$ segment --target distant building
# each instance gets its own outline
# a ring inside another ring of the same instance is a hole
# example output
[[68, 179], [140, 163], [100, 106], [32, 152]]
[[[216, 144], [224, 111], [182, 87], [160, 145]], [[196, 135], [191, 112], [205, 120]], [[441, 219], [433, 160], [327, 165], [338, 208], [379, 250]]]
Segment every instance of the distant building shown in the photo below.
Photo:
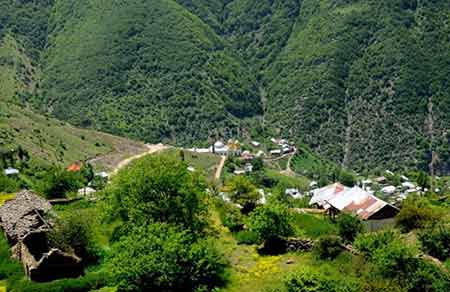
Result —
[[102, 171], [102, 172], [95, 173], [95, 176], [98, 177], [105, 179], [108, 179], [109, 178], [109, 174], [106, 172]]
[[380, 190], [385, 194], [392, 194], [396, 192], [396, 187], [394, 186], [387, 186], [385, 187], [384, 187]]
[[81, 169], [81, 164], [79, 163], [73, 163], [75, 164], [71, 164], [67, 169], [67, 171], [72, 172], [79, 172]]
[[290, 189], [286, 189], [285, 194], [290, 196], [296, 199], [299, 199], [304, 197], [300, 192], [298, 189], [292, 188], [288, 188]]
[[246, 171], [243, 169], [236, 169], [233, 173], [236, 175], [242, 175], [246, 174]]
[[7, 176], [9, 176], [17, 175], [21, 172], [17, 169], [13, 168], [10, 167], [6, 169], [5, 168], [4, 173]]
[[283, 152], [279, 149], [274, 150], [270, 151], [270, 154], [273, 156], [280, 156], [282, 153]]
[[261, 145], [261, 143], [256, 141], [252, 141], [251, 144], [252, 146], [256, 147], [260, 147]]
[[244, 167], [245, 172], [247, 173], [251, 173], [253, 170], [253, 165], [250, 163], [246, 163]]
[[223, 156], [227, 156], [229, 151], [229, 150], [228, 146], [223, 143], [224, 142], [218, 141], [214, 143], [213, 148], [213, 153]]

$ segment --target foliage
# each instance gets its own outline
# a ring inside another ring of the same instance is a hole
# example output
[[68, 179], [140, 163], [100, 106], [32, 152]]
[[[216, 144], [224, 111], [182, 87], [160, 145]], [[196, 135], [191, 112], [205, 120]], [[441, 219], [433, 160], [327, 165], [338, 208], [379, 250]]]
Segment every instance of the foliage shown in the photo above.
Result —
[[401, 209], [399, 213], [396, 217], [396, 224], [400, 227], [403, 232], [408, 232], [414, 229], [423, 227], [434, 222], [438, 222], [441, 218], [442, 213], [435, 207], [430, 204], [426, 198], [416, 197], [409, 197], [403, 201]]
[[23, 273], [21, 264], [18, 261], [11, 259], [11, 253], [9, 244], [6, 238], [2, 232], [0, 232], [0, 280], [4, 280], [14, 276], [21, 276]]
[[76, 191], [82, 187], [84, 183], [84, 179], [80, 172], [71, 172], [64, 169], [61, 167], [55, 166], [48, 169], [39, 179], [35, 185], [34, 188], [37, 192], [45, 196], [50, 199], [60, 198], [64, 198], [68, 193]]
[[337, 230], [336, 225], [327, 218], [316, 216], [309, 214], [297, 213], [292, 214], [292, 223], [296, 230], [296, 235], [301, 236], [306, 236], [315, 239], [324, 236], [333, 235], [337, 235]]
[[116, 219], [118, 214], [126, 222], [139, 225], [151, 222], [163, 222], [181, 225], [193, 231], [201, 231], [205, 226], [206, 207], [205, 196], [206, 183], [199, 177], [189, 172], [185, 163], [173, 155], [163, 154], [155, 156], [147, 156], [133, 163], [116, 176], [106, 190], [108, 200], [104, 205], [107, 214]]
[[7, 176], [3, 174], [3, 171], [1, 171], [0, 174], [0, 192], [12, 193], [20, 190], [21, 184], [18, 178], [12, 178]]
[[251, 245], [256, 244], [260, 241], [260, 237], [259, 234], [253, 231], [245, 230], [241, 230], [234, 234], [234, 236], [238, 244], [244, 244]]
[[248, 229], [253, 232], [256, 233], [261, 241], [269, 239], [273, 237], [285, 237], [293, 235], [294, 231], [293, 227], [291, 223], [291, 215], [286, 207], [282, 205], [276, 204], [266, 205], [256, 208], [253, 212], [249, 214], [248, 223]]
[[242, 230], [244, 225], [244, 220], [243, 216], [238, 208], [232, 204], [225, 202], [221, 199], [218, 199], [216, 204], [222, 224], [226, 227], [232, 232], [236, 232]]
[[314, 248], [317, 255], [320, 259], [329, 260], [333, 260], [343, 251], [341, 238], [337, 236], [323, 236], [325, 237], [320, 237], [316, 244]]
[[338, 217], [336, 222], [338, 230], [338, 233], [346, 243], [352, 243], [358, 234], [364, 231], [364, 226], [359, 217], [348, 214], [340, 214]]
[[432, 226], [428, 226], [422, 230], [419, 234], [419, 240], [421, 244], [424, 251], [428, 254], [443, 261], [447, 260], [450, 256], [450, 230], [448, 226], [443, 224], [440, 224]]
[[397, 240], [399, 240], [399, 235], [395, 231], [389, 230], [385, 230], [385, 231], [360, 234], [357, 237], [354, 243], [354, 247], [364, 255], [369, 258], [373, 258], [375, 252], [383, 247], [388, 245]]
[[285, 283], [286, 288], [286, 292], [354, 292], [358, 291], [358, 283], [345, 277], [338, 275], [329, 273], [323, 270], [303, 269], [293, 274], [289, 277]]
[[189, 233], [164, 223], [154, 223], [144, 226], [138, 226], [127, 236], [122, 238], [118, 243], [114, 244], [109, 262], [109, 267], [118, 285], [118, 291], [196, 291], [196, 289], [210, 289], [222, 282], [224, 273], [225, 263], [221, 255], [213, 246], [213, 242], [206, 240], [195, 241]]
[[235, 203], [240, 205], [243, 207], [242, 212], [247, 213], [251, 212], [256, 206], [257, 203], [260, 198], [260, 194], [259, 194], [255, 185], [247, 178], [243, 176], [235, 176], [229, 180], [226, 184], [226, 190], [229, 194], [230, 199]]
[[95, 263], [98, 259], [98, 249], [94, 232], [93, 219], [95, 215], [85, 210], [81, 211], [74, 210], [58, 218], [57, 218], [55, 226], [49, 233], [48, 237], [51, 246], [66, 251], [72, 252], [83, 260], [84, 265], [85, 264]]

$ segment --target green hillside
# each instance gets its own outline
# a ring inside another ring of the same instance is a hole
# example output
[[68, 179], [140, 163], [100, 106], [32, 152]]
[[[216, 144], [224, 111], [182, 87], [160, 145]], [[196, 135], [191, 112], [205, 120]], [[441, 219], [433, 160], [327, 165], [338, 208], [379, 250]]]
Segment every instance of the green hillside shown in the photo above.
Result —
[[16, 59], [22, 71], [31, 72], [22, 87], [2, 75], [0, 84], [18, 101], [29, 101], [42, 110], [73, 124], [152, 142], [166, 142], [182, 145], [200, 144], [221, 136], [229, 137], [247, 133], [261, 120], [268, 133], [277, 133], [302, 141], [328, 159], [358, 170], [380, 168], [418, 168], [432, 172], [448, 173], [450, 169], [450, 155], [448, 131], [450, 127], [449, 48], [449, 24], [450, 5], [448, 1], [386, 0], [302, 0], [212, 0], [133, 0], [117, 1], [87, 0], [77, 1], [61, 0], [57, 1], [37, 1], [2, 2], [0, 36], [4, 45], [22, 47], [25, 57]]
[[295, 136], [300, 136], [307, 143], [326, 156], [350, 166], [359, 168], [417, 166], [425, 169], [448, 170], [448, 137], [445, 130], [448, 126], [448, 103], [450, 99], [449, 74], [449, 57], [448, 24], [450, 8], [448, 1], [306, 1], [302, 5], [298, 21], [287, 45], [266, 76], [269, 98], [268, 115], [276, 126]]
[[94, 127], [113, 133], [144, 139], [151, 142], [168, 141], [175, 143], [190, 143], [205, 139], [214, 132], [226, 128], [236, 128], [240, 118], [251, 117], [260, 113], [254, 78], [248, 73], [245, 66], [225, 45], [212, 29], [173, 1], [162, 0], [154, 1], [126, 0], [122, 1], [68, 1], [57, 1], [52, 13], [48, 49], [45, 53], [43, 64], [42, 96], [48, 108], [55, 116], [85, 127]]

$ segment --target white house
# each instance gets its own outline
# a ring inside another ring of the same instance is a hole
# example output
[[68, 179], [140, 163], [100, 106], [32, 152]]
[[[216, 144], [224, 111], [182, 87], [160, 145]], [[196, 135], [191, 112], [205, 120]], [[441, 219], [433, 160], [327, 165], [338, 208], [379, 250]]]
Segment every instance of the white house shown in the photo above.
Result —
[[261, 143], [256, 141], [252, 141], [251, 144], [252, 146], [256, 147], [260, 147]]
[[4, 174], [8, 176], [17, 175], [21, 172], [17, 169], [9, 167], [10, 168], [8, 168], [4, 170]]
[[220, 141], [218, 141], [214, 143], [213, 152], [219, 155], [224, 156], [228, 155], [229, 149], [229, 147], [222, 142]]
[[282, 154], [282, 151], [279, 149], [274, 150], [270, 151], [270, 154], [273, 156], [278, 156]]
[[396, 187], [394, 186], [387, 186], [381, 189], [381, 191], [385, 194], [391, 194], [395, 193], [396, 189]]

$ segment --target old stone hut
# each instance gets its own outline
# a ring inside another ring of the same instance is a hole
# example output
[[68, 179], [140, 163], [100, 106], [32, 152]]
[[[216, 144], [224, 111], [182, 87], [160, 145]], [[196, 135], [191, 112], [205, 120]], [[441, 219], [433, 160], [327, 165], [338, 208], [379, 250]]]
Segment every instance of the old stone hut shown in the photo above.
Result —
[[12, 246], [13, 254], [16, 258], [22, 262], [27, 276], [32, 280], [40, 282], [51, 281], [56, 279], [81, 276], [82, 272], [81, 259], [75, 256], [64, 252], [58, 249], [50, 247], [47, 238], [47, 233], [51, 228], [51, 224], [45, 219], [45, 215], [51, 212], [52, 207], [49, 202], [37, 195], [29, 191], [23, 191], [18, 193], [15, 199], [6, 202], [0, 209], [0, 225], [3, 229], [9, 242]]

